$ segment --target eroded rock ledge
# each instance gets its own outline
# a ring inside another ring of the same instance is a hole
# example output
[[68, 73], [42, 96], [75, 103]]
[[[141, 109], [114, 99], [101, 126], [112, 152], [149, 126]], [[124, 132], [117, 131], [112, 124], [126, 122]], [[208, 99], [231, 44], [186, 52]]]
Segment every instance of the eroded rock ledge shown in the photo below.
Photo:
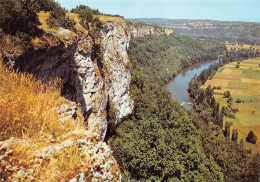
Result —
[[[165, 33], [152, 27], [130, 27], [124, 22], [120, 24], [114, 22], [106, 21], [100, 35], [102, 36], [95, 40], [86, 32], [76, 35], [68, 30], [61, 29], [56, 35], [50, 33], [46, 33], [40, 38], [42, 42], [39, 49], [23, 53], [2, 51], [4, 59], [8, 65], [21, 71], [33, 73], [38, 77], [46, 81], [51, 81], [55, 78], [60, 78], [63, 82], [63, 88], [62, 92], [63, 96], [69, 100], [74, 101], [80, 104], [82, 112], [88, 125], [88, 129], [99, 134], [101, 139], [104, 139], [106, 134], [108, 125], [107, 118], [107, 107], [108, 101], [113, 102], [117, 110], [117, 119], [114, 124], [116, 124], [131, 114], [134, 104], [129, 94], [129, 90], [131, 78], [130, 67], [130, 61], [127, 54], [127, 50], [131, 37], [135, 37], [149, 35], [153, 34], [157, 35]], [[96, 53], [97, 49], [94, 42], [100, 42], [103, 59], [98, 58]]]

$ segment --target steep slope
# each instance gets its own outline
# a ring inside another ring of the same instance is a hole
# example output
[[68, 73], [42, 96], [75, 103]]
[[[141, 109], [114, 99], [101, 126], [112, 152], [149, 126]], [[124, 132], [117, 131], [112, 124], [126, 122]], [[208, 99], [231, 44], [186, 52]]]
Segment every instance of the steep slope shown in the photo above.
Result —
[[115, 125], [130, 114], [133, 109], [133, 102], [129, 94], [129, 87], [131, 78], [130, 69], [131, 64], [128, 58], [127, 51], [131, 37], [151, 35], [159, 35], [165, 33], [165, 29], [161, 29], [148, 25], [137, 26], [136, 24], [128, 24], [123, 20], [116, 22], [107, 17], [105, 21], [99, 37], [94, 38], [77, 23], [77, 34], [66, 29], [60, 28], [56, 34], [50, 32], [43, 35], [42, 37], [31, 40], [34, 44], [34, 50], [28, 51], [24, 53], [17, 51], [2, 51], [3, 56], [6, 63], [9, 67], [17, 69], [23, 72], [28, 72], [33, 73], [46, 82], [53, 80], [55, 78], [60, 78], [63, 82], [62, 96], [70, 100], [79, 103], [86, 122], [89, 129], [98, 133], [103, 140], [105, 137], [108, 125], [107, 116], [107, 106], [109, 101], [114, 103], [116, 110], [116, 119], [112, 122]]
[[218, 53], [222, 51], [226, 50], [224, 43], [202, 39], [195, 39], [173, 33], [169, 35], [139, 37], [132, 40], [129, 47], [128, 53], [132, 60], [136, 60], [140, 67], [142, 67], [144, 73], [148, 76], [151, 81], [162, 85], [168, 81], [176, 74], [182, 69], [194, 63], [199, 62], [205, 60], [214, 59], [218, 59]]
[[91, 181], [95, 180], [100, 181], [120, 181], [121, 177], [119, 168], [108, 145], [101, 140], [99, 134], [93, 132], [85, 128], [82, 115], [77, 110], [77, 105], [68, 101], [60, 96], [60, 85], [55, 83], [55, 87], [49, 85], [45, 85], [30, 74], [19, 74], [6, 69], [3, 65], [0, 54], [0, 119], [1, 123], [0, 134], [0, 181], [68, 181], [72, 179], [74, 181]]

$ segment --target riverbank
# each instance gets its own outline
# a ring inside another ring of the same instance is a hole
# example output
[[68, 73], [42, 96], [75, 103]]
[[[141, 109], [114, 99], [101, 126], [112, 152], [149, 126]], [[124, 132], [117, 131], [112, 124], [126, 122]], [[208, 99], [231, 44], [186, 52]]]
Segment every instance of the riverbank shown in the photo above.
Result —
[[199, 75], [203, 70], [209, 68], [210, 66], [211, 65], [219, 61], [220, 60], [217, 59], [213, 60], [208, 60], [196, 63], [190, 66], [185, 68], [179, 72], [179, 73], [163, 86], [163, 88], [165, 88], [170, 91], [171, 95], [172, 95], [173, 99], [177, 100], [181, 105], [188, 110], [192, 110], [193, 106], [193, 101], [187, 89], [191, 80], [195, 75]]

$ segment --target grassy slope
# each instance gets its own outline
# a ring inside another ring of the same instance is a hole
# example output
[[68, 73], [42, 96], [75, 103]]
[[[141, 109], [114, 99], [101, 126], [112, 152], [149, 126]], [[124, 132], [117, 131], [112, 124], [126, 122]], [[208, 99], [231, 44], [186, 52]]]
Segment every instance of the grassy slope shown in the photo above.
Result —
[[[240, 63], [240, 68], [236, 68], [236, 62], [230, 63], [218, 69], [217, 73], [212, 80], [208, 80], [205, 84], [205, 86], [211, 85], [212, 86], [222, 86], [223, 89], [215, 92], [220, 94], [226, 92], [224, 91], [229, 90], [235, 102], [237, 98], [244, 100], [244, 103], [236, 103], [234, 102], [234, 106], [239, 109], [239, 112], [235, 114], [236, 119], [226, 118], [224, 122], [229, 121], [233, 122], [233, 127], [238, 129], [239, 135], [239, 139], [243, 139], [244, 141], [249, 131], [252, 129], [258, 138], [256, 145], [244, 142], [247, 148], [252, 148], [253, 152], [260, 152], [260, 109], [260, 68], [259, 66], [260, 62], [260, 58], [255, 59], [249, 59], [244, 61]], [[215, 94], [214, 96], [219, 103], [220, 101], [220, 107], [227, 106], [226, 99], [221, 95]]]

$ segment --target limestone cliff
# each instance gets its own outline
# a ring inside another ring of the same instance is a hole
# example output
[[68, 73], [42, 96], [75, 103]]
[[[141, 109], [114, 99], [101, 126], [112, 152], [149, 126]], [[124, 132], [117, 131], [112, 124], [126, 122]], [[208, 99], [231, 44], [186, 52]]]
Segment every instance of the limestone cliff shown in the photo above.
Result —
[[149, 35], [161, 35], [165, 33], [167, 34], [167, 29], [161, 27], [157, 27], [147, 24], [142, 24], [135, 22], [130, 21], [129, 23], [128, 21], [128, 28], [131, 35], [131, 38], [141, 37]]
[[[6, 64], [11, 68], [15, 68], [22, 72], [34, 73], [39, 78], [47, 82], [52, 82], [56, 78], [62, 80], [63, 87], [62, 94], [66, 99], [77, 102], [67, 105], [62, 105], [57, 108], [57, 113], [60, 114], [60, 123], [73, 118], [74, 119], [78, 103], [84, 116], [84, 122], [76, 121], [77, 129], [65, 134], [60, 138], [54, 141], [51, 135], [47, 138], [37, 140], [33, 139], [25, 139], [9, 138], [8, 140], [0, 142], [0, 173], [5, 175], [3, 179], [7, 179], [11, 181], [16, 181], [33, 180], [38, 179], [39, 174], [50, 174], [41, 167], [47, 165], [50, 161], [50, 165], [55, 165], [56, 158], [61, 156], [72, 149], [77, 151], [80, 155], [80, 160], [82, 165], [78, 173], [72, 175], [70, 182], [83, 181], [121, 181], [121, 177], [119, 168], [108, 146], [103, 142], [108, 128], [108, 119], [107, 106], [109, 102], [113, 102], [116, 109], [116, 118], [112, 124], [115, 125], [122, 120], [131, 114], [134, 104], [130, 96], [129, 91], [131, 76], [130, 70], [131, 64], [127, 54], [130, 39], [134, 37], [149, 35], [153, 34], [158, 35], [165, 32], [152, 27], [142, 27], [128, 26], [126, 22], [116, 23], [112, 21], [106, 21], [100, 33], [100, 37], [95, 39], [86, 31], [77, 34], [65, 29], [61, 29], [55, 34], [45, 32], [43, 36], [31, 41], [36, 42], [34, 50], [25, 52], [4, 50], [0, 54]], [[23, 148], [26, 154], [26, 158], [17, 157], [18, 154], [14, 152], [18, 148]], [[43, 176], [43, 180], [49, 176]], [[39, 145], [39, 143], [44, 143], [44, 145]]]
[[64, 97], [72, 101], [79, 103], [86, 122], [89, 129], [98, 133], [103, 140], [105, 137], [108, 125], [107, 116], [107, 107], [108, 101], [113, 102], [117, 110], [117, 118], [112, 125], [115, 125], [130, 114], [133, 109], [133, 101], [129, 94], [129, 88], [131, 79], [130, 68], [130, 62], [128, 58], [127, 51], [130, 39], [135, 37], [149, 35], [159, 35], [165, 33], [165, 30], [148, 25], [143, 26], [129, 25], [126, 22], [116, 23], [112, 21], [106, 21], [101, 32], [101, 36], [95, 40], [89, 35], [87, 31], [77, 34], [61, 28], [57, 34], [45, 33], [40, 39], [36, 50], [23, 53], [3, 51], [3, 55], [7, 63], [10, 66], [25, 72], [32, 72], [45, 81], [52, 81], [55, 77], [60, 78], [63, 82], [63, 89], [62, 93]]

